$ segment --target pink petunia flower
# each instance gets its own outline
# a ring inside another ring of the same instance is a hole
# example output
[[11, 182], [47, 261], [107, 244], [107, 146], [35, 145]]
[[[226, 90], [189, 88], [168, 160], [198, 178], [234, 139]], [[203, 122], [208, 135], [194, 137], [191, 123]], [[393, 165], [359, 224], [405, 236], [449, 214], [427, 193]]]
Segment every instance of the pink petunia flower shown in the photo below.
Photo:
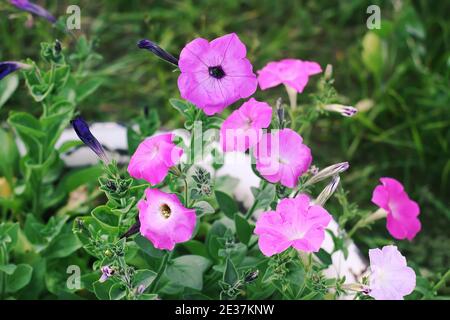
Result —
[[392, 178], [385, 177], [380, 179], [382, 185], [379, 185], [374, 189], [372, 197], [372, 202], [387, 212], [387, 229], [392, 236], [397, 239], [405, 239], [412, 240], [421, 229], [421, 224], [418, 218], [420, 211], [418, 204], [415, 201], [411, 200], [400, 182]]
[[291, 246], [298, 250], [309, 252], [317, 252], [320, 248], [324, 240], [325, 234], [325, 230], [331, 219], [331, 215], [322, 207], [311, 203], [309, 198], [306, 194], [301, 194], [294, 199], [286, 198], [281, 200], [277, 206], [276, 211], [263, 212], [259, 217], [256, 224], [255, 234], [259, 235], [259, 239], [258, 244], [261, 251], [264, 255], [269, 256], [283, 252]]
[[166, 133], [147, 138], [140, 144], [130, 160], [128, 168], [128, 171], [131, 176], [137, 179], [143, 179], [149, 182], [150, 184], [155, 185], [163, 181], [167, 174], [170, 168], [178, 163], [180, 158], [183, 153], [183, 149], [176, 146], [173, 142], [174, 134]]
[[261, 175], [267, 180], [272, 183], [280, 183], [286, 187], [293, 188], [297, 185], [299, 177], [307, 171], [312, 161], [312, 157], [310, 149], [304, 144], [301, 135], [288, 128], [278, 131], [273, 131], [269, 133], [264, 133], [254, 152], [256, 159], [256, 168]]
[[193, 103], [204, 111], [207, 115], [211, 115], [222, 112], [224, 108], [242, 98], [246, 98], [252, 95], [255, 91], [257, 87], [257, 81], [256, 76], [253, 72], [253, 68], [246, 56], [246, 47], [235, 33], [231, 33], [218, 38], [210, 42], [202, 38], [197, 38], [186, 45], [181, 52], [178, 64], [181, 71], [178, 81], [178, 86], [180, 91], [181, 97]]
[[399, 251], [396, 246], [391, 245], [382, 247], [382, 250], [378, 249], [370, 249], [369, 253], [371, 274], [370, 277], [369, 295], [378, 300], [403, 300], [403, 297], [411, 293], [414, 289], [416, 285], [416, 275], [413, 269], [407, 266], [406, 259]]
[[270, 125], [272, 114], [272, 108], [265, 102], [260, 102], [252, 98], [246, 102], [238, 109], [231, 113], [231, 114], [222, 124], [220, 132], [220, 139], [223, 151], [239, 151], [243, 152], [257, 144], [263, 133], [262, 129], [266, 128]]
[[173, 250], [176, 243], [186, 242], [191, 238], [196, 224], [196, 217], [195, 210], [186, 208], [182, 205], [176, 194], [169, 194], [156, 189], [147, 188], [145, 191], [146, 200], [140, 200], [137, 206], [139, 211], [140, 233], [149, 240], [151, 241], [155, 248], [169, 250]]
[[299, 59], [284, 59], [282, 60], [268, 63], [262, 70], [258, 71], [258, 81], [261, 88], [263, 90], [283, 84], [294, 89], [299, 93], [302, 93], [309, 80], [309, 76], [323, 72], [319, 64], [315, 62], [298, 60]]

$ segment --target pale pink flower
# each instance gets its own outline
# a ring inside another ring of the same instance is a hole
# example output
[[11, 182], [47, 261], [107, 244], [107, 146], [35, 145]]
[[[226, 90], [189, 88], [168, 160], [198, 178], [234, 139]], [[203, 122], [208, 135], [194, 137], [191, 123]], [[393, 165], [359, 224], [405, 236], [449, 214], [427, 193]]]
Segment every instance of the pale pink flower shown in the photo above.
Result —
[[265, 102], [260, 102], [252, 98], [246, 102], [238, 109], [231, 113], [229, 117], [222, 124], [220, 132], [220, 139], [223, 151], [239, 151], [243, 152], [257, 144], [261, 137], [263, 132], [262, 129], [266, 128], [270, 125], [272, 114], [272, 108]]
[[378, 249], [370, 249], [369, 253], [371, 274], [370, 277], [369, 295], [378, 300], [403, 300], [403, 297], [411, 293], [414, 289], [416, 285], [416, 275], [413, 269], [407, 266], [407, 263], [405, 258], [399, 251], [396, 246], [391, 245], [382, 247], [382, 250]]
[[155, 185], [163, 181], [167, 174], [170, 168], [178, 163], [180, 158], [183, 153], [183, 149], [176, 146], [173, 142], [174, 134], [168, 133], [150, 137], [146, 139], [140, 144], [130, 160], [128, 168], [128, 171], [131, 176], [137, 179], [143, 179], [149, 182], [150, 184]]
[[186, 45], [181, 52], [178, 64], [181, 71], [178, 81], [178, 86], [180, 91], [181, 97], [191, 102], [203, 110], [208, 115], [222, 112], [225, 108], [240, 99], [249, 97], [254, 93], [257, 87], [257, 81], [256, 76], [253, 72], [253, 68], [246, 56], [246, 47], [235, 33], [231, 33], [218, 38], [210, 42], [202, 38], [197, 38]]
[[195, 210], [186, 208], [182, 205], [176, 194], [169, 194], [156, 189], [147, 188], [145, 191], [146, 200], [140, 200], [137, 205], [139, 211], [140, 233], [149, 240], [151, 241], [155, 248], [160, 249], [173, 250], [176, 243], [186, 242], [191, 239], [196, 223], [196, 217]]
[[259, 217], [256, 224], [255, 234], [259, 235], [259, 239], [258, 244], [261, 251], [264, 255], [269, 256], [283, 252], [291, 246], [298, 250], [306, 252], [317, 252], [320, 248], [324, 240], [325, 234], [325, 230], [331, 219], [331, 215], [322, 207], [311, 203], [307, 195], [301, 194], [294, 198], [286, 198], [280, 201], [277, 206], [276, 211], [263, 212]]
[[322, 72], [320, 65], [318, 63], [310, 61], [304, 61], [296, 59], [284, 59], [279, 61], [269, 62], [262, 70], [258, 71], [258, 81], [261, 88], [263, 90], [283, 84], [294, 89], [299, 93], [303, 92], [304, 88], [307, 84], [310, 76]]
[[312, 157], [310, 149], [304, 144], [301, 136], [297, 133], [289, 128], [282, 129], [263, 134], [260, 141], [254, 151], [256, 159], [256, 168], [261, 175], [267, 180], [272, 183], [280, 183], [286, 187], [293, 188], [297, 185], [299, 177], [307, 171], [312, 161]]
[[381, 208], [387, 211], [387, 229], [392, 236], [397, 239], [405, 239], [412, 240], [421, 229], [421, 224], [418, 218], [420, 211], [418, 204], [415, 201], [411, 200], [400, 182], [392, 178], [385, 177], [380, 179], [382, 185], [379, 185], [374, 189], [372, 197], [372, 202]]

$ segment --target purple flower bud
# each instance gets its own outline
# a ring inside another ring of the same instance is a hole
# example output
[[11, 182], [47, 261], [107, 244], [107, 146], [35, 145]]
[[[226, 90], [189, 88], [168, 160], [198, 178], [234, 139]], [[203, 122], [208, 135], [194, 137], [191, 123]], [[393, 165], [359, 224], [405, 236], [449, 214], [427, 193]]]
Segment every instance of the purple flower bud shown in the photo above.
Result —
[[344, 162], [340, 163], [334, 164], [325, 168], [314, 174], [313, 175], [310, 179], [305, 182], [304, 186], [308, 186], [314, 184], [323, 180], [341, 173], [345, 171], [349, 168], [349, 163], [347, 162]]
[[160, 58], [176, 66], [178, 66], [178, 59], [163, 49], [153, 42], [149, 40], [145, 39], [143, 39], [138, 42], [137, 46], [141, 49], [146, 49], [148, 50]]
[[335, 175], [332, 179], [328, 185], [322, 191], [314, 202], [318, 205], [323, 206], [336, 190], [339, 184], [340, 180], [340, 179], [339, 175]]
[[107, 266], [103, 266], [101, 269], [102, 274], [99, 280], [99, 282], [103, 283], [104, 282], [109, 278], [114, 275], [115, 271], [111, 267]]
[[56, 22], [56, 18], [52, 15], [45, 9], [38, 5], [30, 2], [27, 0], [10, 0], [10, 3], [19, 9], [22, 10], [26, 11], [44, 18], [51, 22], [51, 23], [55, 23]]
[[71, 121], [71, 123], [76, 133], [82, 142], [90, 148], [104, 163], [108, 163], [109, 161], [102, 146], [99, 142], [93, 135], [90, 131], [88, 124], [84, 120], [84, 119], [79, 116]]
[[0, 80], [2, 79], [11, 73], [18, 70], [19, 69], [26, 68], [30, 68], [30, 66], [29, 65], [18, 62], [12, 61], [3, 61], [5, 62], [0, 62]]

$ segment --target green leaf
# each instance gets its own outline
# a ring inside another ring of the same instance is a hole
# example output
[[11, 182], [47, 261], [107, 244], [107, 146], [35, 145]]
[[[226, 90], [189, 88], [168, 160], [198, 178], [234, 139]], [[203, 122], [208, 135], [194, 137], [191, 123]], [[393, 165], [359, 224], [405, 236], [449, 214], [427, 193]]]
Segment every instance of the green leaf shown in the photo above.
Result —
[[18, 159], [19, 159], [19, 154], [16, 143], [13, 138], [11, 134], [8, 133], [1, 128], [0, 129], [0, 177], [1, 175], [5, 176], [9, 183], [11, 184], [14, 176], [15, 176], [14, 172], [16, 171]]
[[69, 193], [81, 186], [85, 184], [90, 183], [96, 182], [98, 178], [102, 175], [103, 171], [103, 167], [101, 165], [97, 165], [86, 168], [73, 171], [64, 176], [59, 184], [57, 189], [63, 189], [67, 193]]
[[8, 264], [6, 265], [0, 265], [0, 272], [3, 272], [7, 274], [8, 275], [12, 275], [15, 271], [17, 267], [16, 265], [12, 264]]
[[197, 215], [202, 215], [211, 214], [215, 212], [215, 209], [206, 201], [199, 201], [194, 204], [194, 206], [193, 206], [196, 211]]
[[147, 289], [154, 280], [155, 279], [157, 274], [153, 271], [149, 270], [138, 270], [134, 273], [133, 280], [133, 287], [138, 288], [139, 286], [143, 286], [145, 291], [146, 288]]
[[32, 274], [33, 269], [30, 265], [26, 264], [18, 264], [13, 274], [7, 276], [6, 291], [7, 292], [11, 293], [16, 292], [24, 287], [30, 282]]
[[173, 98], [169, 100], [169, 101], [172, 106], [184, 116], [186, 116], [189, 109], [189, 103], [183, 100]]
[[208, 252], [206, 246], [203, 242], [196, 240], [192, 240], [182, 243], [182, 247], [183, 246], [192, 254], [206, 257], [208, 256]]
[[61, 234], [56, 237], [47, 248], [44, 253], [45, 257], [49, 259], [56, 258], [61, 258], [69, 256], [81, 247], [81, 244], [77, 237], [71, 232], [69, 233]]
[[116, 283], [112, 285], [109, 291], [109, 296], [110, 300], [120, 300], [125, 297], [127, 292], [126, 289], [122, 283]]
[[105, 205], [104, 205], [96, 207], [91, 214], [99, 223], [108, 227], [118, 227], [119, 223], [119, 217], [115, 214], [113, 212], [110, 207], [109, 207]]
[[110, 290], [114, 283], [113, 281], [106, 281], [102, 283], [99, 281], [97, 281], [93, 283], [94, 292], [98, 299], [103, 300], [109, 300], [110, 298]]
[[139, 234], [135, 236], [134, 240], [140, 249], [143, 251], [148, 255], [154, 258], [161, 258], [164, 254], [165, 253], [161, 250], [156, 249], [150, 241], [141, 235]]
[[136, 299], [141, 300], [155, 300], [159, 297], [158, 296], [157, 294], [142, 294], [136, 297], [138, 298]]
[[173, 260], [171, 264], [167, 267], [166, 272], [167, 277], [169, 278], [171, 282], [181, 286], [192, 288], [200, 291], [203, 287], [203, 273], [211, 266], [211, 261], [201, 256], [191, 255], [185, 255], [180, 257]]
[[0, 81], [0, 110], [5, 103], [6, 103], [16, 90], [18, 86], [19, 82], [19, 78], [17, 74], [13, 74], [5, 78]]
[[236, 232], [239, 240], [243, 243], [247, 245], [252, 235], [254, 228], [247, 220], [239, 214], [235, 214], [235, 220]]
[[332, 258], [330, 254], [326, 251], [324, 249], [320, 249], [319, 251], [314, 254], [319, 258], [319, 260], [326, 266], [328, 266], [332, 264]]
[[221, 191], [215, 191], [215, 195], [220, 209], [225, 215], [231, 219], [233, 219], [236, 212], [237, 213], [238, 211], [238, 207], [235, 201], [227, 194]]
[[235, 266], [231, 260], [232, 259], [227, 258], [223, 275], [223, 281], [231, 286], [235, 284], [239, 279], [239, 274]]

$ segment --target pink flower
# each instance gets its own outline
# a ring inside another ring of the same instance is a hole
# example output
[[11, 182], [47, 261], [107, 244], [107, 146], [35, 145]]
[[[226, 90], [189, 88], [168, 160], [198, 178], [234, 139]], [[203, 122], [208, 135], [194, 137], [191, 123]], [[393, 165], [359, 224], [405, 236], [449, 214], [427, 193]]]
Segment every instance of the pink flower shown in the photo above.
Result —
[[155, 248], [169, 250], [173, 250], [176, 243], [186, 242], [191, 238], [196, 224], [196, 217], [195, 210], [186, 208], [182, 205], [176, 194], [169, 194], [156, 189], [147, 188], [145, 191], [146, 200], [140, 200], [137, 205], [139, 211], [140, 233], [149, 240], [151, 241]]
[[407, 266], [406, 259], [398, 250], [396, 246], [390, 245], [382, 247], [382, 250], [378, 249], [370, 249], [369, 253], [371, 274], [370, 279], [370, 290], [369, 295], [378, 300], [403, 300], [403, 297], [411, 293], [414, 289], [416, 285], [416, 275], [413, 269]]
[[308, 195], [301, 194], [294, 199], [286, 198], [281, 200], [277, 206], [276, 211], [263, 212], [259, 217], [256, 224], [255, 234], [259, 235], [259, 240], [258, 244], [261, 251], [264, 255], [269, 256], [280, 253], [292, 246], [296, 249], [307, 252], [317, 252], [320, 248], [324, 240], [325, 234], [325, 230], [331, 219], [331, 215], [321, 206], [311, 204]]
[[270, 133], [264, 133], [254, 152], [256, 159], [256, 168], [261, 175], [271, 183], [280, 183], [286, 187], [293, 188], [297, 185], [299, 177], [307, 171], [312, 161], [311, 151], [307, 146], [302, 143], [302, 137], [291, 129], [286, 128], [280, 131], [273, 131]]
[[177, 164], [183, 152], [182, 148], [175, 146], [172, 140], [173, 140], [174, 135], [170, 133], [166, 133], [147, 138], [140, 144], [130, 160], [128, 171], [131, 176], [137, 179], [143, 179], [149, 182], [150, 184], [155, 185], [163, 181], [171, 167]]
[[379, 185], [374, 189], [372, 197], [372, 202], [381, 208], [387, 211], [387, 229], [392, 236], [397, 239], [405, 239], [412, 240], [421, 229], [421, 224], [418, 218], [420, 211], [420, 209], [417, 203], [409, 198], [401, 183], [394, 179], [385, 177], [380, 179], [382, 185]]
[[180, 91], [181, 97], [193, 103], [204, 111], [208, 115], [222, 112], [223, 109], [240, 99], [249, 97], [255, 92], [257, 85], [256, 75], [252, 72], [253, 68], [246, 56], [246, 47], [235, 33], [231, 33], [216, 39], [210, 42], [202, 38], [197, 38], [186, 45], [181, 52], [178, 64], [181, 74], [178, 79], [178, 86]]
[[307, 84], [310, 76], [323, 72], [319, 64], [315, 62], [305, 61], [294, 59], [284, 59], [276, 62], [269, 62], [262, 70], [258, 71], [258, 81], [262, 90], [277, 86], [280, 84], [284, 84], [294, 89], [299, 93], [303, 92], [304, 88]]
[[220, 138], [223, 151], [239, 151], [243, 152], [258, 143], [262, 135], [262, 129], [266, 128], [270, 125], [272, 114], [272, 108], [267, 103], [258, 101], [253, 98], [246, 102], [238, 109], [231, 113], [231, 114], [222, 124], [220, 132]]

